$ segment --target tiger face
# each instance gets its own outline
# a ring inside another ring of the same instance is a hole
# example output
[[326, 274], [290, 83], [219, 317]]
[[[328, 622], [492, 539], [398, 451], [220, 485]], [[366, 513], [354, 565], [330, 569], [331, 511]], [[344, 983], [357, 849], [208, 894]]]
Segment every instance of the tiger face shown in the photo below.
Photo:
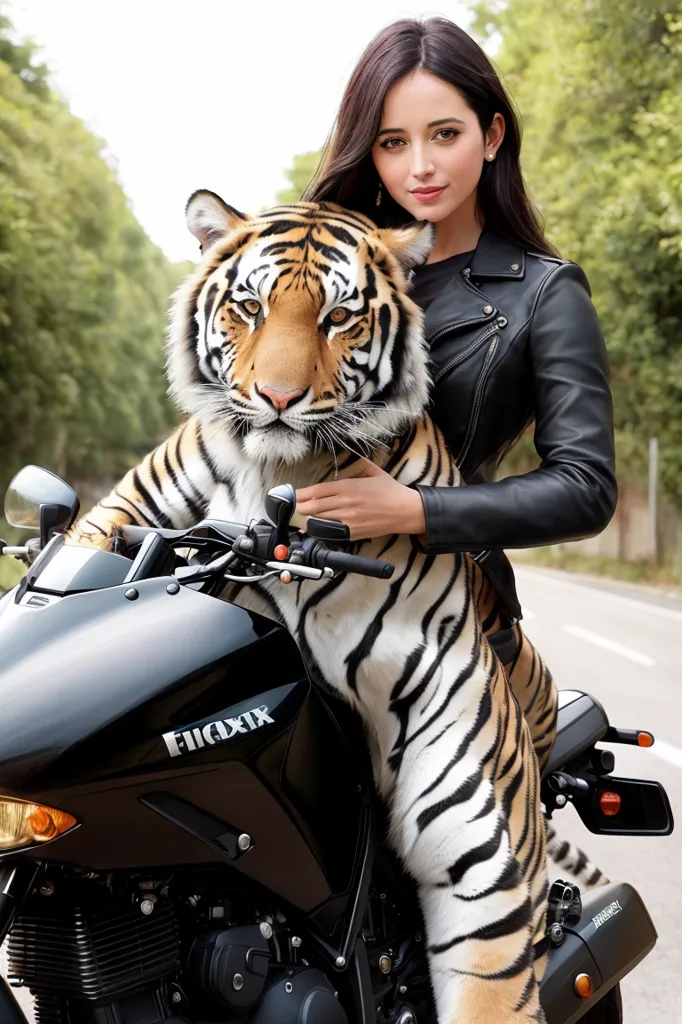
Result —
[[406, 295], [405, 269], [426, 259], [433, 241], [431, 224], [380, 230], [367, 218], [332, 204], [301, 203], [274, 208], [251, 218], [234, 210], [213, 193], [201, 190], [191, 197], [186, 210], [188, 226], [202, 244], [203, 260], [179, 291], [174, 302], [168, 354], [171, 393], [187, 413], [227, 423], [251, 459], [295, 462], [322, 450], [346, 448], [364, 454], [424, 413], [429, 383], [421, 311]]

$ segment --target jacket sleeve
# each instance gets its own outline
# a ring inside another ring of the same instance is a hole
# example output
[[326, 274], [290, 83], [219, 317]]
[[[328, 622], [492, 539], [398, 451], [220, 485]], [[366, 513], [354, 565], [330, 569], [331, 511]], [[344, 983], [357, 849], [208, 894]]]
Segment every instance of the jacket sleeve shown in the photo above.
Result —
[[454, 488], [418, 486], [425, 508], [427, 553], [475, 551], [498, 548], [523, 548], [553, 544], [595, 535], [604, 529], [614, 513], [617, 499], [612, 402], [608, 379], [608, 361], [603, 337], [584, 272], [574, 264], [560, 264], [546, 279], [538, 295], [529, 328], [529, 369], [533, 376], [535, 401], [535, 447], [542, 461], [540, 467], [528, 473], [493, 482]]

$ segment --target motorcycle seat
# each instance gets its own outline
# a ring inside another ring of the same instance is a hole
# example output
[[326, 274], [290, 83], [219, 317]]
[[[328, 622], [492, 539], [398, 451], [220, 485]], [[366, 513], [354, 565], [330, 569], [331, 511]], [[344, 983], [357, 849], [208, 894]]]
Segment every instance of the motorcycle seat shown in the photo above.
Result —
[[557, 732], [548, 762], [543, 773], [543, 777], [562, 768], [575, 757], [602, 739], [610, 725], [604, 707], [591, 695], [575, 690], [558, 690]]

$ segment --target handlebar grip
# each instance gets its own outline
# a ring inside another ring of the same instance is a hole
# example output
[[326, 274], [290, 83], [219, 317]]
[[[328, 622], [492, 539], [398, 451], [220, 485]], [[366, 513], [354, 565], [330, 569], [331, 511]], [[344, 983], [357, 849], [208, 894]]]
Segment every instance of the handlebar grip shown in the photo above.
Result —
[[379, 560], [352, 555], [343, 552], [331, 551], [325, 551], [320, 561], [325, 565], [337, 571], [354, 573], [380, 579], [388, 579], [392, 577], [394, 570], [394, 566], [388, 563]]

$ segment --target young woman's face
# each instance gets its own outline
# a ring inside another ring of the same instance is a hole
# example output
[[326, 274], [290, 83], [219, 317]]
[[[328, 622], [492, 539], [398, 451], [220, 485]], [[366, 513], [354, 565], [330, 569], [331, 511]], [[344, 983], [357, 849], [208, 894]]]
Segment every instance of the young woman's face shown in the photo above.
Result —
[[455, 87], [430, 73], [418, 70], [397, 81], [389, 90], [385, 98], [380, 129], [372, 150], [374, 164], [385, 188], [399, 204], [417, 219], [438, 222], [448, 217], [469, 200], [474, 200], [483, 165], [497, 150], [504, 135], [504, 119], [497, 113], [485, 137], [476, 115]]

